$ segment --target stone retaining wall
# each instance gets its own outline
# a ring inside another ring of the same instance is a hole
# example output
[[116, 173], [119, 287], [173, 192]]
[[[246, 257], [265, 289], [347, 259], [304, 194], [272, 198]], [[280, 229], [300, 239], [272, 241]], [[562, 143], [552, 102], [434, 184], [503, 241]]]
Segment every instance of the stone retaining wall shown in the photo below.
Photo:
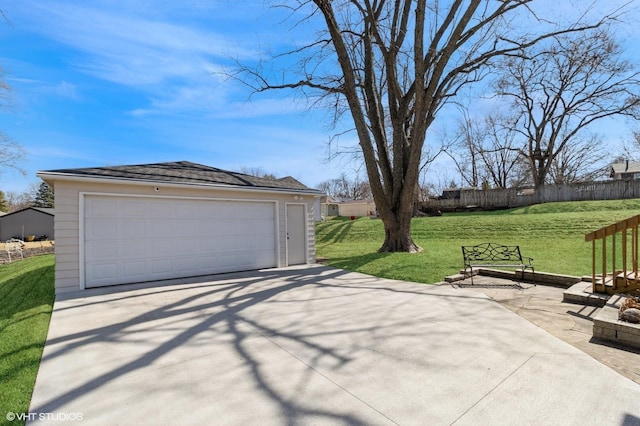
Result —
[[[39, 255], [45, 254], [54, 253], [54, 241], [44, 241], [42, 242], [26, 243], [26, 247], [23, 251], [23, 257], [26, 258]], [[4, 243], [0, 247], [0, 264], [7, 263], [9, 262], [9, 257], [8, 253], [4, 250]], [[11, 253], [11, 262], [21, 260], [20, 254]]]

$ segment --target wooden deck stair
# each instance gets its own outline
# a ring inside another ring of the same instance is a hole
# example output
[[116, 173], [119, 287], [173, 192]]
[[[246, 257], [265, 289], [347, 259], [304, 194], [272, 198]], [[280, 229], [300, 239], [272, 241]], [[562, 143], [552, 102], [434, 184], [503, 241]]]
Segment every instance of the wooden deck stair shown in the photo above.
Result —
[[[640, 289], [640, 275], [638, 257], [638, 229], [640, 225], [640, 214], [599, 229], [585, 235], [585, 241], [592, 242], [592, 277], [593, 293], [613, 294]], [[598, 260], [598, 251], [601, 255]]]

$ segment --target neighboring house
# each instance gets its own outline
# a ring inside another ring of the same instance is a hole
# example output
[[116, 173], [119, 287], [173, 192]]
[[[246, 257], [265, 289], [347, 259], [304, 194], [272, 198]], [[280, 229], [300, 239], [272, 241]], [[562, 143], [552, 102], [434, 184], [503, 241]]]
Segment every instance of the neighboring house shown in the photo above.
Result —
[[358, 217], [369, 216], [373, 216], [377, 215], [376, 210], [375, 202], [371, 199], [367, 200], [354, 200], [344, 201], [338, 204], [339, 212], [339, 216], [349, 217], [353, 216]]
[[54, 208], [43, 208], [29, 207], [11, 213], [5, 214], [0, 216], [0, 241], [5, 241], [14, 237], [25, 241], [31, 236], [40, 239], [54, 240]]
[[328, 217], [339, 216], [339, 209], [338, 207], [339, 201], [330, 196], [325, 196], [322, 201], [321, 206], [322, 215], [324, 218]]
[[338, 199], [330, 197], [327, 197], [326, 201], [322, 204], [322, 213], [325, 217], [338, 216], [348, 217], [355, 216], [353, 217], [375, 216], [377, 213], [375, 203], [372, 199], [364, 200], [350, 200]]
[[315, 263], [314, 205], [321, 192], [287, 180], [271, 180], [184, 161], [168, 163], [40, 171], [37, 175], [55, 189], [56, 271], [55, 283], [56, 293], [106, 286], [311, 263]]
[[611, 164], [610, 177], [615, 180], [621, 180], [640, 179], [640, 162], [631, 162], [627, 161]]

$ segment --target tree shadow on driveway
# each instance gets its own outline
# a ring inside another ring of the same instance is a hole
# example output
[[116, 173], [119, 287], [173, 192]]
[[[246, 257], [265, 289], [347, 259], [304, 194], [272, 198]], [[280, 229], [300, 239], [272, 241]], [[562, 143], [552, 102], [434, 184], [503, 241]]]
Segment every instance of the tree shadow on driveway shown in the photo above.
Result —
[[[156, 425], [170, 413], [181, 412], [175, 423], [211, 421], [221, 424], [297, 424], [318, 422], [349, 425], [402, 423], [406, 418], [430, 416], [434, 423], [450, 423], [475, 404], [484, 392], [482, 387], [459, 394], [461, 384], [451, 380], [451, 370], [463, 375], [470, 383], [485, 383], [490, 390], [513, 372], [504, 368], [507, 352], [485, 357], [480, 353], [487, 344], [495, 348], [525, 346], [525, 339], [501, 333], [500, 317], [506, 313], [486, 297], [470, 293], [438, 292], [429, 286], [385, 280], [320, 266], [296, 269], [270, 270], [216, 277], [205, 282], [142, 288], [131, 286], [56, 302], [30, 412], [81, 412], [89, 423], [139, 422]], [[436, 404], [424, 403], [437, 392], [447, 399], [456, 394], [456, 410], [442, 412]], [[530, 357], [529, 352], [516, 350], [523, 363]], [[446, 320], [452, 316], [463, 320], [459, 326]]]

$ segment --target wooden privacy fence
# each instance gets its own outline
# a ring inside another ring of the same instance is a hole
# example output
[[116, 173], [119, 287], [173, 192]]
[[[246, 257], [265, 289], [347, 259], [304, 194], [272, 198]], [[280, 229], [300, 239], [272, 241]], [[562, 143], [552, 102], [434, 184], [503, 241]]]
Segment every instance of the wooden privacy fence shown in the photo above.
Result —
[[465, 189], [445, 191], [442, 197], [430, 199], [424, 203], [426, 207], [442, 211], [451, 211], [470, 208], [495, 209], [519, 207], [548, 202], [602, 200], [640, 198], [640, 180], [614, 180], [608, 181], [575, 184], [557, 185], [546, 185], [536, 189], [530, 188], [490, 189], [486, 190], [474, 189]]
[[[640, 225], [640, 214], [589, 233], [585, 235], [585, 242], [592, 242], [592, 284], [593, 292], [612, 294], [629, 291], [640, 288], [639, 282], [638, 259], [638, 229]], [[596, 254], [600, 250], [600, 259]]]

